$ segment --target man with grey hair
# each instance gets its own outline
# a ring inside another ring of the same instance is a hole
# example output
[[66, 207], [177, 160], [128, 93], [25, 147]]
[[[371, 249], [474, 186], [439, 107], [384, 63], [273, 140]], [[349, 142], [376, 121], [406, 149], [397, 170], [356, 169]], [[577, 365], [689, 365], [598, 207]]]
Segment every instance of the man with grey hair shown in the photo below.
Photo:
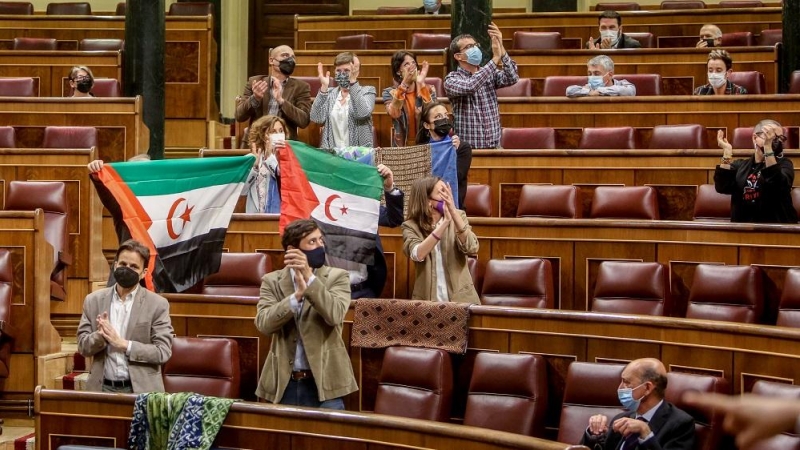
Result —
[[699, 35], [699, 40], [696, 44], [696, 48], [717, 47], [722, 46], [722, 31], [718, 26], [711, 24], [702, 25]]
[[572, 98], [576, 97], [595, 96], [636, 96], [636, 89], [634, 85], [626, 80], [616, 80], [613, 78], [614, 72], [614, 63], [612, 59], [605, 55], [599, 55], [589, 60], [587, 64], [588, 80], [585, 86], [575, 85], [569, 86], [566, 90], [566, 96]]

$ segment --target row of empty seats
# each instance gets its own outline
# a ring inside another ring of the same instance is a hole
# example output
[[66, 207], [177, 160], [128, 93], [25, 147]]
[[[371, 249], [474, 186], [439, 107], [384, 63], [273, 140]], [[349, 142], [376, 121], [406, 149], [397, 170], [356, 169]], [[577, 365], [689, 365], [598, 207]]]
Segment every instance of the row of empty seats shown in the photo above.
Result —
[[[17, 37], [13, 39], [12, 50], [41, 51], [55, 51], [60, 48], [57, 39], [51, 38]], [[78, 51], [120, 51], [124, 49], [124, 39], [112, 39], [89, 38], [78, 41]]]
[[[214, 15], [214, 6], [209, 2], [181, 2], [177, 3], [172, 3], [168, 11], [168, 15], [185, 16], [205, 16], [210, 14]], [[49, 3], [46, 8], [46, 15], [92, 15], [91, 5], [90, 2], [59, 2], [57, 3]], [[0, 4], [0, 15], [34, 15], [34, 6], [31, 2], [3, 1]], [[115, 15], [124, 16], [126, 11], [126, 2], [116, 4]]]
[[[53, 148], [78, 149], [98, 147], [97, 131], [96, 127], [67, 126], [49, 126], [44, 128], [44, 137], [42, 143], [36, 148]], [[8, 126], [0, 126], [0, 148], [16, 148], [16, 131], [14, 127]]]
[[[687, 9], [706, 9], [706, 3], [700, 0], [663, 0], [660, 5], [660, 9], [664, 10]], [[642, 9], [640, 4], [636, 2], [600, 2], [593, 8], [597, 11], [609, 10], [622, 11], [637, 11]], [[395, 15], [414, 14], [420, 8], [415, 6], [381, 6], [376, 9], [376, 14], [381, 15]], [[719, 8], [746, 8], [765, 7], [764, 3], [759, 0], [723, 0], [718, 3]]]
[[[28, 77], [11, 77], [7, 78], [0, 78], [0, 97], [39, 97], [40, 92], [39, 87], [39, 79]], [[122, 97], [122, 92], [120, 83], [117, 79], [109, 78], [94, 78], [93, 86], [90, 92], [94, 97]], [[71, 87], [65, 96], [72, 97], [72, 93]]]

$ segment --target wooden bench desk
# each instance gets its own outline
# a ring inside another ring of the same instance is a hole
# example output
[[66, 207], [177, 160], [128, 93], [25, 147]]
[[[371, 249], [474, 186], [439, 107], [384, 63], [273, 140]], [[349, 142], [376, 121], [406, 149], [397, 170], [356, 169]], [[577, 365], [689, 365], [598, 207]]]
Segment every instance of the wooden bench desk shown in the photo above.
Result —
[[110, 52], [48, 51], [0, 50], [0, 69], [5, 77], [30, 77], [38, 80], [39, 88], [38, 97], [63, 97], [69, 94], [69, 76], [71, 67], [81, 65], [90, 67], [96, 78], [114, 78], [118, 80], [122, 80], [122, 56], [120, 52]]

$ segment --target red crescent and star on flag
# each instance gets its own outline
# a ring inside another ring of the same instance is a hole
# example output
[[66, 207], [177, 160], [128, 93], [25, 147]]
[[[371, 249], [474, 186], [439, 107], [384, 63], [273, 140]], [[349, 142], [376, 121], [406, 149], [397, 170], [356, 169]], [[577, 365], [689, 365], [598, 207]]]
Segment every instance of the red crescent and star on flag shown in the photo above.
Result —
[[[328, 197], [325, 202], [325, 207], [324, 211], [326, 216], [330, 221], [334, 222], [338, 220], [332, 216], [331, 211], [331, 206], [333, 202], [337, 199], [342, 199], [338, 194], [333, 194]], [[348, 214], [348, 208], [342, 202], [342, 207], [338, 208], [342, 216]]]
[[[191, 217], [190, 215], [194, 207], [189, 205], [185, 198], [181, 197], [176, 200], [171, 206], [166, 221], [167, 231], [171, 239], [178, 239], [184, 228], [186, 223], [191, 221]], [[172, 221], [176, 219], [182, 220], [180, 232], [176, 234]], [[186, 202], [183, 212], [176, 218], [175, 214], [182, 202]]]

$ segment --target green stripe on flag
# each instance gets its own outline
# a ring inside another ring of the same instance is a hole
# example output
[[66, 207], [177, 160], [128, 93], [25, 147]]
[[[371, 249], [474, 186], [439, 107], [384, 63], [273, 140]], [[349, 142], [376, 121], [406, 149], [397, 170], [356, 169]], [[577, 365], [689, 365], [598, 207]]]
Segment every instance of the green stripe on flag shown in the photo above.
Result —
[[[166, 195], [175, 194], [212, 186], [243, 182], [253, 165], [254, 161], [252, 154], [243, 156], [178, 159], [109, 163], [136, 196]], [[187, 173], [192, 175], [187, 179]], [[156, 173], [160, 177], [153, 177]]]
[[334, 190], [357, 196], [379, 200], [383, 189], [383, 180], [374, 166], [354, 161], [351, 161], [315, 148], [298, 141], [290, 141], [291, 148], [306, 174], [308, 181]]

